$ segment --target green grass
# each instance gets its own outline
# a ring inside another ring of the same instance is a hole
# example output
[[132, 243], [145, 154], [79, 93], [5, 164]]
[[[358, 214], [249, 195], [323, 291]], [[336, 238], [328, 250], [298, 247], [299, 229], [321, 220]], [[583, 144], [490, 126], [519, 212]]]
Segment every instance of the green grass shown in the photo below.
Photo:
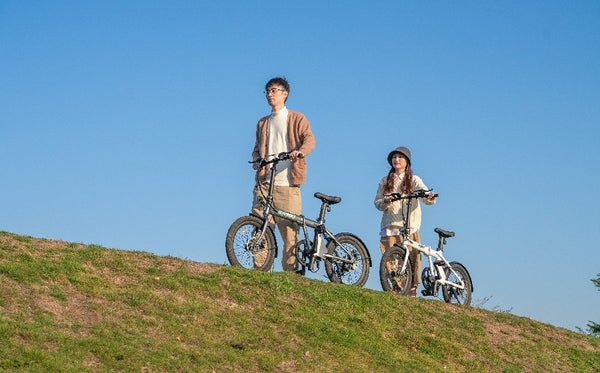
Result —
[[157, 256], [142, 252], [113, 250], [95, 246], [40, 239], [0, 231], [0, 371], [46, 372], [50, 371], [73, 372], [213, 372], [313, 372], [397, 372], [531, 372], [594, 372], [600, 370], [600, 339], [508, 314], [446, 304], [440, 301], [399, 297], [393, 294], [312, 280], [288, 273], [268, 273]]

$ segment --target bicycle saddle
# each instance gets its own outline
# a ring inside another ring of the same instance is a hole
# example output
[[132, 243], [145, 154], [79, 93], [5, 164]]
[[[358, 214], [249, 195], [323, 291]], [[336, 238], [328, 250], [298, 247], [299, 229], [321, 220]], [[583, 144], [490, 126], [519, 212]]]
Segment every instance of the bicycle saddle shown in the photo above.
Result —
[[314, 194], [314, 198], [315, 197], [319, 199], [324, 203], [329, 203], [327, 204], [333, 205], [338, 203], [341, 202], [341, 197], [332, 196], [326, 195], [318, 192]]
[[434, 231], [440, 235], [442, 237], [446, 238], [453, 237], [455, 236], [455, 232], [447, 231], [443, 230], [439, 228], [435, 228]]

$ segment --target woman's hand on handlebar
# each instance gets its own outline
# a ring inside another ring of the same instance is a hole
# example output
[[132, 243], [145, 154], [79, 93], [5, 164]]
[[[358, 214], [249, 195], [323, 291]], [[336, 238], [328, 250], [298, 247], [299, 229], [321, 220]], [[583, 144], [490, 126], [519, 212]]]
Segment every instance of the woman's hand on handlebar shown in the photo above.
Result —
[[427, 196], [427, 198], [428, 202], [435, 203], [436, 200], [439, 195], [436, 193], [429, 193]]
[[409, 195], [403, 196], [399, 193], [395, 193], [385, 194], [383, 199], [386, 204], [396, 201], [404, 199], [425, 198], [427, 202], [434, 203], [439, 195], [436, 193], [432, 193], [431, 190], [418, 190]]
[[383, 199], [384, 203], [389, 204], [389, 203], [397, 201], [401, 199], [401, 194], [399, 193], [392, 193], [388, 194], [384, 194]]

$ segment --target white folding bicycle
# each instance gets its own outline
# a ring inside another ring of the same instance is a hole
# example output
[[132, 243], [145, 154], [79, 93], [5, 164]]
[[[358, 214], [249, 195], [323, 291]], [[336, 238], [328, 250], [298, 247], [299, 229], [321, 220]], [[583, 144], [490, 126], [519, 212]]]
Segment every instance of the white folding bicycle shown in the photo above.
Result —
[[[412, 286], [414, 265], [409, 259], [409, 248], [414, 248], [428, 257], [428, 266], [423, 269], [421, 277], [424, 288], [421, 293], [425, 296], [437, 296], [441, 286], [444, 301], [451, 303], [469, 305], [471, 301], [471, 295], [473, 291], [473, 284], [469, 273], [463, 265], [457, 262], [448, 262], [443, 254], [444, 244], [446, 244], [446, 238], [454, 237], [455, 233], [438, 228], [433, 229], [439, 236], [438, 246], [435, 250], [428, 246], [409, 239], [410, 224], [409, 219], [405, 219], [402, 235], [403, 239], [402, 243], [396, 244], [385, 252], [382, 257], [379, 270], [381, 284], [384, 291], [393, 291], [401, 295], [407, 295]], [[398, 193], [394, 193], [386, 195], [392, 197], [392, 201], [406, 200], [407, 212], [410, 211], [412, 201], [417, 198], [426, 198], [432, 190], [419, 190], [404, 196]]]

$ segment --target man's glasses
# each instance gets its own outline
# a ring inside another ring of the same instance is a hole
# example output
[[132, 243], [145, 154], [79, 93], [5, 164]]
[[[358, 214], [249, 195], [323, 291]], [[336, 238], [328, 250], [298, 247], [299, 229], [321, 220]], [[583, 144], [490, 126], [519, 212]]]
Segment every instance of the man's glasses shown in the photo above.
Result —
[[273, 93], [271, 94], [277, 93], [275, 92], [280, 91], [282, 92], [286, 91], [285, 89], [275, 88], [271, 88], [269, 89], [268, 89], [263, 92], [266, 95]]

